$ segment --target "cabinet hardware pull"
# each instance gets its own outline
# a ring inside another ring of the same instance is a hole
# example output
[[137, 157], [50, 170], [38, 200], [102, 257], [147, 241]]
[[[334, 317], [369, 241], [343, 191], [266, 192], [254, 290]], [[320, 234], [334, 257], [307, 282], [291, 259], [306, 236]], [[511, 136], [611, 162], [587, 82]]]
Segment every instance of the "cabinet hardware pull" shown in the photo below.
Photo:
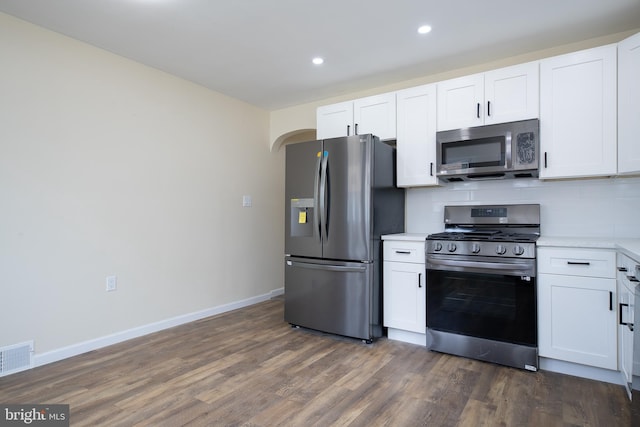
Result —
[[430, 165], [430, 176], [433, 176], [433, 162], [431, 162]]
[[396, 250], [395, 252], [398, 254], [409, 254], [412, 252], [408, 251], [404, 251]]
[[490, 103], [490, 101], [487, 101], [487, 116], [491, 116]]
[[354, 129], [354, 135], [358, 135], [358, 125], [356, 122]]
[[580, 265], [589, 266], [590, 264], [590, 262], [583, 262], [567, 261], [567, 264], [570, 265]]
[[477, 103], [477, 118], [480, 118], [480, 103]]
[[352, 126], [348, 125], [347, 126], [347, 136], [350, 136], [350, 127]]
[[639, 280], [634, 276], [627, 276], [627, 279], [632, 282], [638, 282]]
[[622, 306], [629, 307], [629, 304], [625, 303], [619, 303], [619, 325], [629, 325], [629, 323], [625, 322], [623, 322], [622, 317]]
[[419, 273], [418, 276], [418, 287], [420, 288], [422, 287], [421, 283], [421, 279], [422, 273]]
[[545, 152], [544, 155], [544, 168], [547, 168], [547, 152]]
[[613, 292], [609, 291], [609, 310], [612, 311], [613, 311]]
[[618, 267], [618, 271], [621, 272], [626, 272], [628, 271], [627, 268], [623, 267]]

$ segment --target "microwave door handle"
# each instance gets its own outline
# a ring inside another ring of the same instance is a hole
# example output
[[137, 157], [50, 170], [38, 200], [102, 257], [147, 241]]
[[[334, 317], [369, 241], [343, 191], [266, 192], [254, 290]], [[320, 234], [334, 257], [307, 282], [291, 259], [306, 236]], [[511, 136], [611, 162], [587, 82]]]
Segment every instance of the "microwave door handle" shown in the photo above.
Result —
[[513, 135], [511, 131], [508, 131], [505, 135], [505, 165], [508, 170], [511, 170], [513, 166], [513, 154], [514, 154], [512, 149]]

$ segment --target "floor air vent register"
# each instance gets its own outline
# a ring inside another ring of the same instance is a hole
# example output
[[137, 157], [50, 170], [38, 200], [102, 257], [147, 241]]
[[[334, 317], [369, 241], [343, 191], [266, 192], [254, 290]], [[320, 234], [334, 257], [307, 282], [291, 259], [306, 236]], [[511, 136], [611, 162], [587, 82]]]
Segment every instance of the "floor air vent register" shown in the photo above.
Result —
[[33, 368], [33, 351], [34, 345], [32, 341], [22, 343], [0, 348], [0, 377], [28, 369]]

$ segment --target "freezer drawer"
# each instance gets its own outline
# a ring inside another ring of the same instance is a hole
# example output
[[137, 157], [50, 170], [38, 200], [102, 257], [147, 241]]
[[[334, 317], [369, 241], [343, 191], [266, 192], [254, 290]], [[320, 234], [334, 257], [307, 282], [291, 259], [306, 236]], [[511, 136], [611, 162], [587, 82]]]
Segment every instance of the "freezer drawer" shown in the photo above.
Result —
[[375, 332], [378, 321], [373, 319], [379, 312], [373, 305], [380, 302], [374, 291], [374, 265], [370, 263], [324, 261], [326, 260], [285, 257], [285, 321], [295, 325], [330, 333], [367, 340], [371, 340], [380, 335]]

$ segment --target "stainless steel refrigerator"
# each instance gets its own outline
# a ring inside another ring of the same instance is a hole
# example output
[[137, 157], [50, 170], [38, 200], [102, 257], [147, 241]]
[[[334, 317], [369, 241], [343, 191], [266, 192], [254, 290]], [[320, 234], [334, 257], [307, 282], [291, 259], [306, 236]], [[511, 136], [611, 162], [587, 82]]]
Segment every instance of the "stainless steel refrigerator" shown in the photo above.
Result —
[[361, 339], [368, 342], [382, 335], [381, 284], [381, 234], [404, 232], [404, 190], [395, 187], [395, 149], [370, 134], [291, 144], [286, 147], [285, 268], [285, 320], [293, 325]]

